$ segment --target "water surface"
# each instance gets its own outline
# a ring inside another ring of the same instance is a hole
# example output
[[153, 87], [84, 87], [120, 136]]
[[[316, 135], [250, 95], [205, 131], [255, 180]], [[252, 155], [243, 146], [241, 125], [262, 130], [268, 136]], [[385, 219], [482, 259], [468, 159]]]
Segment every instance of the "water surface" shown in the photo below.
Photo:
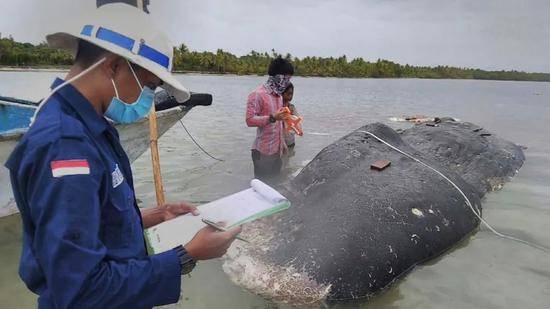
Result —
[[[390, 124], [388, 117], [418, 114], [454, 117], [476, 123], [500, 136], [525, 146], [526, 162], [518, 175], [499, 192], [488, 194], [484, 200], [484, 217], [498, 230], [550, 247], [550, 142], [550, 83], [451, 80], [294, 78], [296, 107], [305, 118], [303, 138], [297, 138], [296, 155], [290, 159], [286, 173], [296, 173], [324, 147], [359, 126], [376, 121]], [[440, 258], [420, 267], [391, 289], [366, 304], [341, 304], [335, 308], [547, 308], [550, 303], [550, 255], [524, 245], [501, 239], [482, 228], [475, 235]], [[213, 93], [215, 101], [212, 107], [197, 107], [184, 118], [184, 123], [198, 141], [215, 156], [222, 158], [224, 162], [215, 161], [202, 154], [193, 144], [180, 125], [175, 126], [160, 140], [160, 154], [168, 200], [208, 201], [245, 188], [253, 175], [249, 148], [256, 131], [243, 123], [247, 94], [264, 81], [264, 77], [180, 75], [180, 79], [193, 91]], [[200, 264], [191, 277], [183, 278], [183, 298], [176, 308], [272, 308], [276, 306], [233, 285], [221, 269], [220, 260]], [[0, 218], [0, 266], [0, 302], [7, 307], [30, 308], [35, 307], [35, 297], [27, 291], [17, 275], [21, 238], [19, 217]], [[29, 73], [1, 72], [0, 94], [36, 100], [46, 95], [48, 86], [58, 73]], [[155, 197], [149, 156], [146, 152], [133, 166], [137, 195], [144, 205], [153, 205]]]

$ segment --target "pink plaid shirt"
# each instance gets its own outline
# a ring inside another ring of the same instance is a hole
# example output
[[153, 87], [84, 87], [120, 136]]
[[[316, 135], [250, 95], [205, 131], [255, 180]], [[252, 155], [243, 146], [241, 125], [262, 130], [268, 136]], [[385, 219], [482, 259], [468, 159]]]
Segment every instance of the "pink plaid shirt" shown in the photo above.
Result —
[[249, 127], [257, 127], [257, 135], [251, 149], [254, 149], [265, 155], [282, 154], [286, 145], [283, 141], [283, 121], [277, 121], [272, 124], [269, 120], [269, 116], [275, 114], [279, 109], [283, 107], [283, 102], [282, 97], [273, 93], [262, 84], [248, 96], [246, 115], [246, 122]]

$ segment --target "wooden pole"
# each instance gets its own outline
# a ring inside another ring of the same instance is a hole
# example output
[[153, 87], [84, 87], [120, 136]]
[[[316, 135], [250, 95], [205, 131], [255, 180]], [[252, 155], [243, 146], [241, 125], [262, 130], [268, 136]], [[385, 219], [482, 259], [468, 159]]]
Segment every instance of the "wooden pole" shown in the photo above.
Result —
[[139, 9], [143, 11], [143, 0], [136, 0], [137, 4], [136, 2], [138, 9]]
[[[153, 103], [149, 116], [150, 142], [151, 155], [156, 197], [158, 207], [165, 207], [165, 200], [163, 184], [161, 173], [159, 153], [158, 150], [158, 135], [157, 122], [155, 106]], [[144, 5], [143, 0], [136, 0], [136, 4], [138, 8], [143, 11]]]
[[149, 116], [150, 142], [150, 146], [153, 172], [157, 204], [160, 207], [165, 207], [165, 202], [164, 191], [161, 173], [159, 153], [158, 150], [158, 134], [156, 112], [154, 104], [153, 103]]

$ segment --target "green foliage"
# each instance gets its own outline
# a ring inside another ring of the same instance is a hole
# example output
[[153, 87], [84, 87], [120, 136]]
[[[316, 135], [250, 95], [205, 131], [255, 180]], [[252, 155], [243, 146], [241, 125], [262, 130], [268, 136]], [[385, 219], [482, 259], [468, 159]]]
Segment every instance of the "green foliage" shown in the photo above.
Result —
[[[530, 73], [515, 71], [486, 71], [477, 69], [461, 68], [445, 66], [425, 67], [398, 64], [387, 60], [379, 59], [375, 62], [370, 62], [360, 58], [350, 60], [344, 55], [337, 58], [305, 57], [301, 59], [287, 53], [284, 57], [292, 61], [295, 67], [295, 75], [304, 76], [363, 78], [420, 78], [443, 79], [474, 79], [497, 80], [550, 81], [550, 74], [542, 73]], [[184, 43], [174, 49], [174, 71], [248, 75], [265, 75], [270, 61], [275, 57], [280, 56], [273, 49], [271, 53], [252, 51], [246, 55], [238, 57], [219, 48], [215, 53], [207, 51], [203, 52], [191, 51]], [[72, 64], [72, 56], [66, 52], [50, 48], [44, 43], [35, 46], [29, 43], [19, 43], [10, 38], [0, 38], [0, 65], [7, 66], [35, 67], [50, 66], [63, 66]]]
[[11, 66], [21, 66], [25, 67], [30, 66], [56, 66], [71, 65], [73, 60], [71, 55], [63, 51], [50, 48], [44, 42], [35, 46], [29, 43], [20, 43], [13, 40], [10, 36], [9, 38], [0, 38], [0, 65]]

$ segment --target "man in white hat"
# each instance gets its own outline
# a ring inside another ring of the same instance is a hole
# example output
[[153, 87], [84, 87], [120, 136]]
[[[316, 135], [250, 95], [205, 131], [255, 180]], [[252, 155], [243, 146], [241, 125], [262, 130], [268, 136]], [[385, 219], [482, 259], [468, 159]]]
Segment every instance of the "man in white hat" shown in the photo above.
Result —
[[75, 63], [64, 80], [58, 79], [52, 84], [53, 91], [42, 103], [34, 118], [33, 123], [6, 163], [9, 170], [14, 194], [24, 227], [20, 275], [30, 290], [38, 295], [38, 308], [150, 308], [154, 306], [177, 302], [180, 296], [181, 274], [189, 273], [197, 261], [219, 257], [224, 254], [241, 229], [236, 229], [226, 232], [219, 232], [209, 227], [203, 229], [189, 242], [164, 253], [148, 256], [144, 245], [143, 229], [188, 212], [196, 213], [197, 209], [184, 203], [168, 205], [140, 213], [136, 203], [130, 162], [121, 146], [116, 130], [104, 117], [120, 123], [129, 123], [146, 116], [152, 106], [155, 87], [163, 87], [180, 101], [186, 100], [190, 93], [171, 75], [172, 59], [172, 46], [161, 32], [157, 31], [147, 14], [125, 4], [112, 4], [100, 7], [91, 19], [73, 31], [56, 33], [46, 37], [51, 46], [69, 49], [76, 55]]

